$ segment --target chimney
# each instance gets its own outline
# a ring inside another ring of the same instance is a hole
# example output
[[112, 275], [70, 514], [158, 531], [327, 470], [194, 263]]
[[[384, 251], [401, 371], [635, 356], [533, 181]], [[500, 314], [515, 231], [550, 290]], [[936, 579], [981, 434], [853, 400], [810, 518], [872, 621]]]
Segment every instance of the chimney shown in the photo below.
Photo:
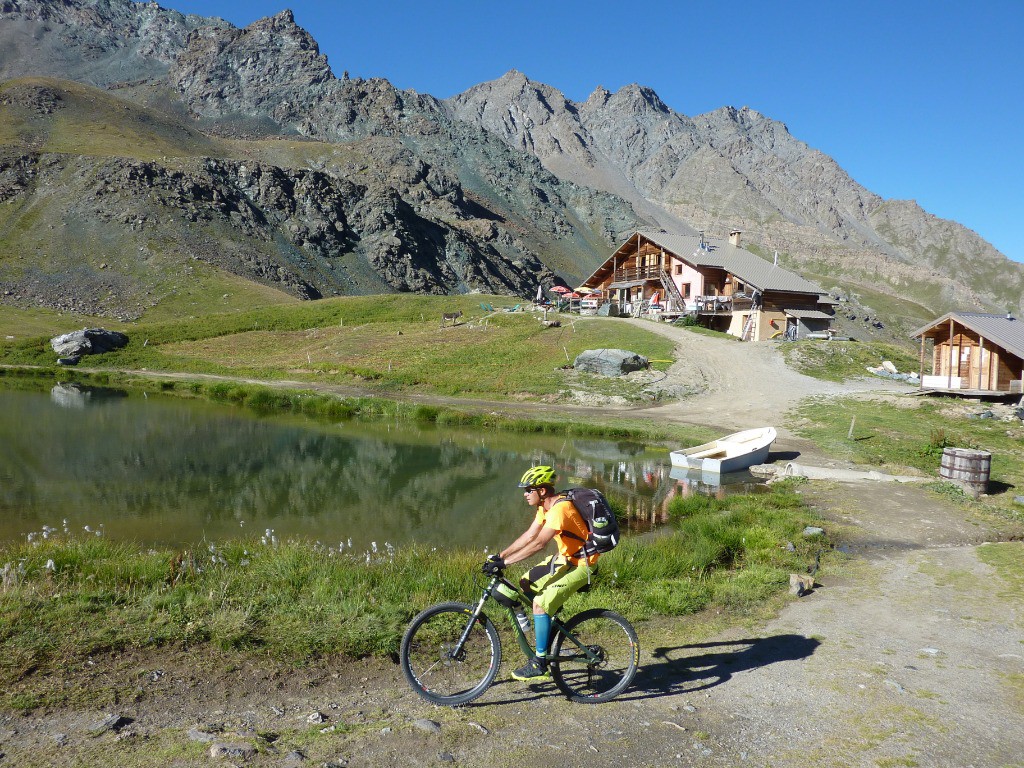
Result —
[[740, 243], [741, 231], [739, 230], [732, 230], [729, 234], [729, 243], [734, 246], [739, 247]]

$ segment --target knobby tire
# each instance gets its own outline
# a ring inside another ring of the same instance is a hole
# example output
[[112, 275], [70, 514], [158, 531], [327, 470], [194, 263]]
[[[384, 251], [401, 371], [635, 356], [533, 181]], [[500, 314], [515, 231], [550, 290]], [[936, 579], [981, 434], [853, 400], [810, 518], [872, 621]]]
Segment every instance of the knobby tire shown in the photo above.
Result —
[[497, 630], [484, 613], [474, 623], [471, 632], [461, 652], [453, 659], [451, 652], [470, 620], [475, 606], [462, 603], [450, 602], [432, 606], [424, 610], [413, 619], [403, 636], [400, 653], [401, 668], [412, 688], [422, 697], [431, 703], [447, 706], [462, 706], [482, 695], [491, 684], [497, 674], [501, 659], [501, 645]]
[[564, 628], [601, 658], [596, 663], [561, 632], [555, 635], [550, 653], [552, 677], [558, 688], [571, 700], [583, 703], [600, 703], [609, 701], [628, 687], [636, 674], [639, 660], [639, 643], [634, 629], [624, 617], [608, 609], [591, 609], [575, 615], [566, 622]]

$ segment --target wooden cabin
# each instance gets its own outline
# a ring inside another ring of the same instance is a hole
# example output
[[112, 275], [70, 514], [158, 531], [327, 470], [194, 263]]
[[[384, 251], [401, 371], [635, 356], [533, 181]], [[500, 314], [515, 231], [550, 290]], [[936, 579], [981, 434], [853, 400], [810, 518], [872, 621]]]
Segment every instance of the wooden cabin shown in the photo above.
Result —
[[[1000, 395], [1021, 394], [1024, 375], [1024, 321], [1013, 316], [966, 312], [952, 312], [913, 332], [913, 338], [920, 338], [920, 361], [921, 389], [930, 391], [953, 392], [968, 395]], [[931, 375], [925, 375], [926, 362], [930, 357]]]
[[667, 318], [692, 315], [700, 325], [748, 340], [765, 340], [775, 338], [803, 338], [810, 334], [829, 335], [834, 314], [833, 303], [822, 289], [807, 280], [740, 247], [740, 231], [733, 231], [727, 240], [664, 232], [638, 231], [627, 240], [582, 285], [600, 292], [603, 303], [610, 305], [609, 314], [634, 316], [651, 315]]

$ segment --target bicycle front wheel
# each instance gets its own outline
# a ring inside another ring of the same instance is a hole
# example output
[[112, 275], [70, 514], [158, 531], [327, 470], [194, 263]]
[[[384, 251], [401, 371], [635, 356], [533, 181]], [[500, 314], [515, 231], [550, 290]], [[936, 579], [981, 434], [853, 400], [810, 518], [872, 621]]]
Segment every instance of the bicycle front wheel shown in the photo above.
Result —
[[[500, 666], [501, 648], [497, 630], [486, 614], [473, 621], [474, 605], [452, 602], [439, 604], [426, 609], [413, 619], [403, 637], [400, 653], [401, 666], [406, 678], [416, 693], [431, 703], [448, 706], [457, 706], [465, 704], [480, 696], [494, 680]], [[456, 651], [457, 643], [472, 622], [466, 642]]]
[[639, 643], [633, 626], [621, 615], [606, 609], [592, 609], [576, 615], [566, 622], [564, 629], [555, 635], [550, 656], [552, 677], [559, 689], [573, 701], [588, 703], [602, 703], [612, 699], [628, 687], [636, 673], [639, 659]]

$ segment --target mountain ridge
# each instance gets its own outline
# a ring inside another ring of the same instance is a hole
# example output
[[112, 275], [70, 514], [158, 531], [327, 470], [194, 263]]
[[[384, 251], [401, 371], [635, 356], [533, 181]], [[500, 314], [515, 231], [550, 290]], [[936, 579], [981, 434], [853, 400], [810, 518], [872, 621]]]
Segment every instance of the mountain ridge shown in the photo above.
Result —
[[[223, 199], [246, 198], [235, 164], [260, 163], [262, 178], [281, 179], [279, 194], [254, 202], [266, 227], [263, 282], [308, 297], [364, 290], [445, 292], [492, 291], [531, 297], [538, 283], [582, 278], [605, 259], [624, 232], [652, 226], [681, 232], [743, 230], [745, 245], [765, 255], [778, 251], [785, 266], [854, 289], [859, 285], [923, 303], [936, 313], [952, 308], [1022, 309], [1024, 271], [967, 228], [927, 213], [913, 202], [885, 200], [855, 182], [833, 159], [792, 136], [785, 124], [747, 108], [724, 107], [691, 118], [674, 111], [646, 85], [630, 84], [613, 93], [599, 85], [580, 103], [516, 70], [445, 100], [395, 87], [385, 79], [337, 78], [314, 38], [286, 10], [239, 29], [226, 22], [124, 0], [0, 1], [0, 97], [40, 74], [82, 82], [155, 111], [139, 122], [181, 124], [202, 133], [218, 156], [198, 165], [199, 189], [216, 188], [211, 167], [232, 177], [233, 192], [217, 191]], [[9, 287], [4, 302], [28, 301], [4, 252], [22, 246], [10, 214], [0, 224], [0, 281]], [[306, 198], [290, 199], [314, 173], [329, 187], [347, 190], [333, 223]], [[0, 176], [39, 158], [39, 147], [22, 138], [32, 130], [8, 128]], [[213, 242], [228, 244], [238, 234], [227, 216], [205, 218]], [[25, 192], [8, 191], [8, 201], [26, 211], [34, 205]], [[222, 259], [216, 266], [233, 274], [249, 274], [246, 265]], [[13, 108], [0, 106], [0, 124], [20, 125]], [[110, 222], [112, 240], [127, 235]], [[363, 279], [345, 277], [354, 268]]]

